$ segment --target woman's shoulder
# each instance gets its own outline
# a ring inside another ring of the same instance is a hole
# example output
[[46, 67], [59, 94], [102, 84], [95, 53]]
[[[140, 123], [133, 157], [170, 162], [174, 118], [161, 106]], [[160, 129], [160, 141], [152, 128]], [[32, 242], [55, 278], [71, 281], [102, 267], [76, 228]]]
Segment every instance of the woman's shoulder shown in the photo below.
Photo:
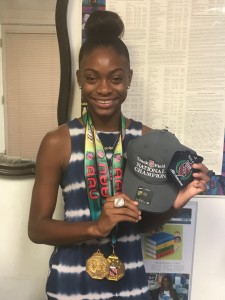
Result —
[[69, 132], [67, 124], [64, 124], [46, 133], [43, 138], [41, 143], [39, 151], [42, 150], [46, 150], [43, 152], [47, 151], [48, 153], [52, 152], [53, 153], [59, 153], [59, 151], [63, 153], [63, 149], [65, 149], [64, 147], [67, 145], [70, 139], [69, 138]]
[[66, 124], [62, 124], [64, 125], [59, 126], [56, 128], [46, 133], [43, 139], [43, 142], [54, 145], [60, 144], [64, 142], [68, 137], [69, 130], [68, 129], [68, 125]]
[[151, 128], [145, 125], [143, 125], [142, 128], [142, 135], [146, 134], [146, 133], [150, 132]]
[[38, 161], [49, 161], [47, 162], [53, 161], [55, 165], [59, 164], [63, 168], [66, 163], [68, 160], [70, 153], [70, 137], [68, 128], [67, 124], [64, 124], [46, 133], [42, 141], [39, 149], [37, 159], [38, 157]]
[[141, 122], [133, 119], [132, 118], [130, 119], [126, 118], [126, 124], [128, 129], [134, 129], [132, 128], [138, 129], [136, 128], [142, 129], [142, 135], [146, 134], [147, 133], [151, 130], [151, 128], [145, 125]]
[[80, 129], [85, 127], [85, 126], [81, 117], [79, 118], [75, 118], [67, 122], [67, 124], [70, 130], [71, 129], [76, 129], [74, 128]]
[[43, 141], [54, 145], [55, 143], [55, 146], [58, 145], [62, 144], [62, 146], [65, 142], [70, 141], [70, 130], [72, 129], [76, 129], [83, 128], [84, 126], [81, 120], [81, 118], [76, 118], [71, 120], [70, 120], [66, 123], [57, 127], [54, 129], [46, 133], [44, 137]]

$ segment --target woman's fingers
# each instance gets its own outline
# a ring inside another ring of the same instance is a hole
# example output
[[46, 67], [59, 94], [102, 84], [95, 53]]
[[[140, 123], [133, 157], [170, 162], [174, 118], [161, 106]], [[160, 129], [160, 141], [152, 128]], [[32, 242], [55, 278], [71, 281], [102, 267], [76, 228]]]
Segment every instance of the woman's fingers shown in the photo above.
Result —
[[141, 212], [138, 208], [138, 202], [136, 201], [132, 201], [126, 194], [122, 194], [122, 193], [115, 196], [107, 198], [105, 203], [103, 207], [103, 210], [109, 217], [114, 222], [129, 221], [136, 222], [140, 220], [141, 218]]

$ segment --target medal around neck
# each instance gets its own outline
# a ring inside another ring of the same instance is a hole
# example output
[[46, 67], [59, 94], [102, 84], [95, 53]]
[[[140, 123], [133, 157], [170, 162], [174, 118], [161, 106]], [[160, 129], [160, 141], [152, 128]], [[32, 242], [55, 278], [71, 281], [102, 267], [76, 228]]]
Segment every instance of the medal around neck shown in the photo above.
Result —
[[[86, 126], [85, 139], [85, 159], [84, 168], [85, 176], [88, 198], [92, 220], [97, 220], [100, 214], [106, 198], [115, 195], [120, 192], [122, 188], [123, 168], [123, 156], [122, 141], [125, 136], [126, 128], [126, 119], [121, 114], [121, 132], [115, 144], [110, 169], [109, 167], [104, 148], [92, 123], [91, 117], [88, 113], [83, 116], [83, 121]], [[109, 280], [114, 280], [116, 281], [123, 277], [125, 273], [124, 265], [123, 264], [114, 253], [106, 259], [99, 249], [86, 261], [86, 272], [94, 279], [102, 279], [106, 277]], [[113, 240], [113, 244], [116, 244], [116, 234], [113, 234], [112, 238]]]
[[109, 274], [109, 265], [108, 261], [100, 251], [99, 248], [86, 262], [86, 269], [87, 273], [92, 277], [90, 278], [102, 280], [103, 279]]

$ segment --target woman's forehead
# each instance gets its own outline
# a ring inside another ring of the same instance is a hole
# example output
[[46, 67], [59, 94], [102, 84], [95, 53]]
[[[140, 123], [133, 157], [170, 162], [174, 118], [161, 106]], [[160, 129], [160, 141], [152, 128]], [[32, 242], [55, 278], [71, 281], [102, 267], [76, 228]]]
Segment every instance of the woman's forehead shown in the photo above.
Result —
[[90, 64], [94, 64], [99, 63], [105, 65], [112, 63], [126, 67], [129, 67], [129, 63], [125, 55], [119, 53], [111, 46], [109, 47], [97, 47], [92, 50], [84, 55], [81, 61], [81, 64], [85, 65]]

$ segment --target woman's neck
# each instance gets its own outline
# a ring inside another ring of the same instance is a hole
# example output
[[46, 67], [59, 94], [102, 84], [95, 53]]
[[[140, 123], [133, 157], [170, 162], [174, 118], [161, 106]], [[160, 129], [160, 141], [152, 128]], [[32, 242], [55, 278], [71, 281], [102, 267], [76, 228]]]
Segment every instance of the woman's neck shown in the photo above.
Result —
[[112, 117], [105, 117], [97, 118], [93, 116], [94, 117], [90, 116], [92, 117], [92, 121], [97, 132], [98, 131], [107, 132], [111, 132], [120, 131], [121, 129], [121, 113], [118, 114]]

